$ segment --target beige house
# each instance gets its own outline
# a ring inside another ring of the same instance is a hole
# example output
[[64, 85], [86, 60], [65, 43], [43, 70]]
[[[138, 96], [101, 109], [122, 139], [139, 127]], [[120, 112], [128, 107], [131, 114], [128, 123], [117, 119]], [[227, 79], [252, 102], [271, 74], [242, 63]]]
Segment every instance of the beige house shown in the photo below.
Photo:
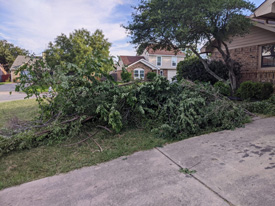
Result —
[[121, 76], [122, 68], [125, 67], [127, 71], [132, 73], [132, 79], [147, 79], [147, 74], [150, 72], [154, 72], [159, 75], [164, 76], [170, 81], [172, 81], [172, 79], [176, 74], [176, 70], [177, 64], [185, 59], [185, 54], [181, 52], [176, 53], [175, 51], [161, 50], [146, 49], [141, 56], [121, 56], [118, 64], [116, 74], [117, 72], [117, 80], [121, 82]]
[[11, 81], [13, 82], [17, 81], [16, 77], [17, 79], [20, 75], [20, 73], [16, 75], [15, 72], [16, 74], [17, 69], [21, 67], [23, 65], [29, 62], [31, 59], [32, 58], [28, 57], [22, 55], [18, 55], [11, 67], [10, 69], [11, 75]]
[[[251, 29], [249, 34], [248, 34], [243, 37], [233, 37], [231, 42], [227, 42], [232, 58], [234, 59], [243, 65], [241, 73], [242, 73], [242, 77], [241, 81], [245, 81], [249, 80], [256, 81], [271, 82], [275, 85], [275, 0], [266, 0], [262, 5], [257, 8], [253, 15], [249, 17], [254, 21], [254, 25]], [[206, 46], [201, 49], [201, 53], [210, 53], [212, 54], [211, 58], [216, 59], [222, 59], [220, 54], [217, 50]]]

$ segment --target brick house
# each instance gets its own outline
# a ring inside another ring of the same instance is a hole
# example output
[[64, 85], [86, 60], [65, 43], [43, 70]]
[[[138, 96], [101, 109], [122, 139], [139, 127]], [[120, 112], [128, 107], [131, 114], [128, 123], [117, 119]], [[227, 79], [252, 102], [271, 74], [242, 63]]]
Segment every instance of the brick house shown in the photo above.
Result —
[[116, 72], [117, 76], [117, 81], [121, 81], [121, 73], [123, 67], [132, 74], [132, 79], [142, 79], [146, 80], [148, 72], [154, 72], [158, 75], [165, 76], [170, 82], [176, 74], [176, 70], [177, 64], [185, 58], [185, 54], [181, 52], [176, 53], [175, 51], [161, 50], [146, 49], [141, 56], [121, 56], [118, 64]]
[[[271, 82], [275, 85], [275, 0], [267, 0], [261, 4], [250, 17], [254, 23], [249, 33], [242, 37], [233, 37], [231, 41], [227, 42], [230, 52], [232, 58], [242, 64], [242, 69], [241, 73], [242, 75], [241, 82], [249, 80], [256, 81], [267, 82]], [[210, 53], [212, 54], [211, 58], [217, 60], [222, 58], [220, 54], [217, 50], [210, 47], [204, 46], [201, 50], [202, 53]]]

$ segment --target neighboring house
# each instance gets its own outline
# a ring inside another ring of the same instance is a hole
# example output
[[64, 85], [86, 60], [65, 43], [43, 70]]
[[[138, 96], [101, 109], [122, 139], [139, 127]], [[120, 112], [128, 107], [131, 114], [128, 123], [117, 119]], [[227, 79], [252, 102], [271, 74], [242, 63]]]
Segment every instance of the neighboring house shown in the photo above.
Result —
[[176, 74], [176, 70], [177, 64], [185, 58], [185, 54], [181, 52], [175, 53], [174, 51], [160, 50], [146, 49], [141, 56], [121, 56], [118, 64], [116, 74], [117, 72], [117, 80], [121, 82], [121, 73], [123, 67], [132, 74], [132, 79], [142, 79], [146, 80], [148, 72], [154, 72], [159, 75], [164, 76], [170, 81], [172, 81], [172, 79]]
[[[237, 61], [243, 65], [241, 72], [242, 76], [241, 82], [249, 80], [255, 81], [268, 82], [275, 84], [275, 0], [266, 0], [262, 5], [257, 8], [253, 15], [249, 17], [254, 21], [254, 25], [251, 29], [249, 34], [248, 34], [243, 37], [233, 37], [231, 42], [227, 42], [230, 52], [232, 58]], [[211, 59], [222, 59], [221, 55], [217, 50], [210, 47], [204, 46], [201, 50], [202, 53], [212, 53]]]
[[32, 61], [30, 57], [27, 57], [22, 55], [18, 55], [11, 67], [10, 69], [11, 75], [11, 81], [13, 82], [18, 81], [17, 79], [20, 75], [20, 74], [25, 71], [21, 71], [21, 73], [15, 74], [18, 69], [19, 68], [25, 64], [28, 63], [33, 63], [36, 58], [37, 59], [41, 58], [43, 57], [35, 57], [35, 59], [33, 60]]

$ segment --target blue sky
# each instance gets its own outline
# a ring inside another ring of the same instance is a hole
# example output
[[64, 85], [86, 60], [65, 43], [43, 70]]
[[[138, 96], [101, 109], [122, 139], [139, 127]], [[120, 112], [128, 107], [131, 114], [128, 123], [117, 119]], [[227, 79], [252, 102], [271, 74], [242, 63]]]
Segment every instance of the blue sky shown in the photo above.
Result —
[[[55, 37], [61, 34], [61, 33], [68, 34], [75, 29], [85, 28], [93, 32], [97, 29], [101, 29], [112, 44], [111, 51], [111, 55], [135, 55], [135, 51], [134, 46], [128, 43], [130, 39], [127, 36], [125, 31], [121, 26], [121, 24], [126, 24], [131, 18], [131, 14], [133, 10], [131, 6], [137, 4], [138, 0], [0, 0], [0, 39], [5, 39], [14, 44], [23, 48], [27, 49], [33, 53], [41, 56], [42, 51], [46, 49], [49, 42], [54, 41]], [[264, 0], [251, 0], [258, 7]]]

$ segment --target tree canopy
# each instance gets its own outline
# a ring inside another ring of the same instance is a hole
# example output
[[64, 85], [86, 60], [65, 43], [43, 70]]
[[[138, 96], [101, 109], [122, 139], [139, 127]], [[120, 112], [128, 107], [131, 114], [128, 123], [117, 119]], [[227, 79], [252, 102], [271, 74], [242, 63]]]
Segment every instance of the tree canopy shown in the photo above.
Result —
[[[189, 48], [199, 57], [207, 71], [218, 80], [225, 81], [210, 70], [206, 62], [196, 50], [198, 46], [203, 44], [207, 41], [212, 46], [218, 49], [224, 59], [226, 64], [233, 64], [226, 42], [230, 41], [232, 37], [245, 35], [249, 30], [252, 24], [251, 20], [244, 15], [245, 10], [252, 11], [255, 5], [245, 0], [158, 0], [141, 0], [139, 5], [135, 8], [135, 12], [132, 16], [132, 21], [125, 27], [128, 31], [132, 39], [131, 43], [138, 45], [138, 52], [143, 51], [146, 47], [150, 46], [156, 49], [184, 49]], [[233, 69], [230, 72], [232, 77], [234, 82], [234, 74]], [[230, 85], [233, 87], [237, 85]]]
[[[85, 62], [85, 58], [89, 56], [96, 56], [100, 55], [104, 58], [109, 58], [109, 50], [111, 45], [100, 30], [96, 30], [92, 35], [89, 30], [83, 29], [79, 29], [81, 30], [76, 30], [68, 35], [62, 34], [56, 38], [54, 42], [49, 42], [48, 48], [45, 52], [48, 65], [52, 68], [59, 65], [66, 63], [72, 63], [79, 66]], [[102, 68], [106, 72], [112, 70], [112, 65], [106, 63]]]
[[26, 50], [14, 45], [6, 40], [0, 40], [0, 64], [2, 64], [7, 72], [11, 66], [18, 55], [26, 55], [30, 53]]

